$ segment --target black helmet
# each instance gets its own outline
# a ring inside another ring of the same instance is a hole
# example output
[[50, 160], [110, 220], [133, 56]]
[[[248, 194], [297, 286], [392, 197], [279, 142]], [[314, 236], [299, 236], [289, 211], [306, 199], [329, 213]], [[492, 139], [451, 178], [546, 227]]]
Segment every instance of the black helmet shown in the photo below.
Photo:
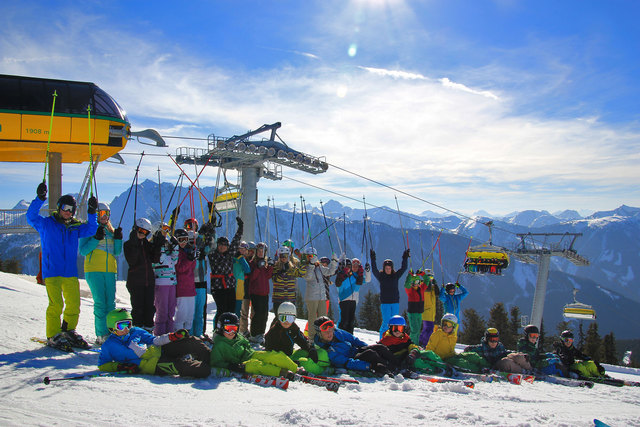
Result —
[[222, 314], [218, 317], [217, 324], [217, 329], [220, 333], [223, 330], [224, 326], [229, 325], [234, 325], [239, 326], [239, 320], [238, 316], [234, 313], [230, 312], [227, 312]]
[[565, 330], [560, 334], [561, 338], [566, 339], [570, 338], [573, 339], [574, 337], [573, 332], [569, 330]]
[[456, 286], [455, 284], [451, 283], [447, 283], [445, 286], [445, 291], [448, 293], [451, 289], [455, 290]]
[[72, 206], [72, 215], [75, 215], [77, 204], [76, 200], [72, 195], [68, 194], [62, 196], [58, 199], [57, 206], [59, 212], [61, 210], [63, 206]]
[[524, 328], [524, 331], [525, 335], [534, 334], [532, 333], [539, 334], [539, 329], [536, 325], [530, 324]]
[[182, 237], [189, 237], [189, 236], [188, 232], [184, 229], [176, 229], [174, 233], [174, 237], [178, 239]]
[[313, 322], [313, 326], [316, 332], [316, 333], [320, 333], [321, 329], [320, 330], [321, 325], [322, 325], [327, 322], [329, 322], [332, 320], [327, 316], [320, 316]]
[[393, 261], [390, 259], [385, 259], [383, 262], [383, 268], [388, 265], [392, 267], [393, 268], [394, 264], [393, 266]]
[[221, 236], [223, 237], [219, 237], [216, 242], [219, 246], [221, 244], [229, 246], [229, 241], [227, 237]]

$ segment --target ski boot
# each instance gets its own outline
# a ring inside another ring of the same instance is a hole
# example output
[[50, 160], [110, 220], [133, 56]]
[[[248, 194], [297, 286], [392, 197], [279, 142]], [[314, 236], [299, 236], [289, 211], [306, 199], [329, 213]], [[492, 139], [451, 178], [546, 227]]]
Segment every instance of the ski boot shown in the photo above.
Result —
[[53, 348], [61, 350], [67, 352], [72, 352], [74, 351], [71, 345], [68, 340], [66, 335], [63, 331], [54, 336], [47, 339], [46, 345]]
[[83, 337], [74, 330], [70, 330], [62, 333], [65, 334], [70, 346], [82, 349], [88, 349], [92, 347], [85, 341]]

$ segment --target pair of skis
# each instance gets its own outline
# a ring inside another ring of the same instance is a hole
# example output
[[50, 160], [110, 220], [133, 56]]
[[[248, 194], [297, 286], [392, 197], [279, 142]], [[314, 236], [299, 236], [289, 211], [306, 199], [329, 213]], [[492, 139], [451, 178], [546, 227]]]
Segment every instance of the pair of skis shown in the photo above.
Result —
[[54, 346], [50, 344], [48, 340], [43, 338], [37, 337], [31, 337], [31, 342], [36, 342], [54, 349], [59, 350], [63, 352], [70, 353], [76, 353], [79, 351], [85, 351], [100, 352], [99, 348], [90, 347], [86, 348], [82, 347], [74, 347], [70, 344], [66, 343], [59, 345]]
[[[271, 387], [275, 387], [286, 391], [291, 380], [287, 378], [256, 374], [242, 373], [233, 372], [226, 369], [212, 368], [212, 375], [222, 377], [230, 376], [243, 381]], [[349, 381], [330, 377], [294, 374], [292, 380], [321, 387], [329, 391], [337, 392], [342, 384], [346, 382], [358, 382], [355, 380]]]

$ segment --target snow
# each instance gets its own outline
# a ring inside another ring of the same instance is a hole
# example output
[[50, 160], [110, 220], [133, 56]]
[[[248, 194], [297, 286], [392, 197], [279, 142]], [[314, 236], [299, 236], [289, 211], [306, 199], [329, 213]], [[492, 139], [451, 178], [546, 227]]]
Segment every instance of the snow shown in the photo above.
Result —
[[[210, 378], [197, 380], [151, 376], [119, 376], [55, 382], [45, 386], [41, 380], [46, 376], [53, 378], [96, 372], [97, 353], [66, 354], [30, 341], [30, 336], [44, 336], [44, 316], [47, 303], [46, 291], [32, 277], [0, 273], [0, 321], [3, 326], [0, 332], [0, 426], [25, 425], [288, 425], [317, 426], [340, 425], [509, 425], [532, 426], [536, 425], [592, 426], [595, 417], [612, 426], [640, 426], [640, 387], [620, 388], [596, 384], [593, 389], [572, 388], [539, 382], [517, 386], [506, 383], [477, 383], [473, 390], [457, 384], [439, 384], [402, 378], [364, 379], [357, 385], [343, 385], [337, 394], [307, 384], [291, 383], [287, 391], [250, 384], [227, 378]], [[92, 299], [84, 291], [78, 332], [93, 340]], [[612, 366], [609, 371], [615, 377], [640, 381], [640, 371]], [[128, 297], [123, 283], [119, 283], [118, 296], [120, 306], [128, 306]], [[372, 344], [378, 334], [356, 329], [356, 335]]]

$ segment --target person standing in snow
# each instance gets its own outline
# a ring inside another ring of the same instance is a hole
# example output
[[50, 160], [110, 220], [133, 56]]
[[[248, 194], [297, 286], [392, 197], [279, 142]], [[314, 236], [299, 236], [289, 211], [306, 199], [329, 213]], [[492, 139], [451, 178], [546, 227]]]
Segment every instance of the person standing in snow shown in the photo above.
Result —
[[407, 249], [402, 253], [402, 263], [400, 269], [395, 271], [392, 259], [386, 259], [383, 263], [383, 269], [379, 271], [376, 265], [376, 253], [372, 248], [370, 254], [373, 274], [380, 283], [380, 299], [381, 305], [382, 321], [379, 332], [381, 339], [386, 329], [388, 323], [392, 316], [399, 314], [399, 281], [401, 277], [407, 269], [409, 255], [411, 250]]
[[265, 242], [259, 242], [256, 246], [256, 254], [250, 263], [251, 272], [249, 276], [249, 291], [252, 308], [254, 313], [252, 317], [249, 332], [249, 340], [253, 343], [262, 343], [264, 340], [264, 335], [268, 318], [269, 306], [269, 282], [273, 273], [273, 265], [269, 260], [267, 255], [268, 247]]
[[196, 291], [194, 278], [195, 256], [195, 251], [192, 243], [193, 241], [186, 230], [182, 229], [175, 230], [175, 236], [178, 242], [178, 260], [175, 266], [177, 286], [176, 287], [176, 310], [174, 318], [174, 328], [190, 330], [192, 327], [194, 315]]
[[[326, 292], [324, 278], [335, 274], [338, 264], [334, 254], [334, 259], [329, 266], [322, 265], [318, 259], [316, 249], [311, 247], [304, 249], [303, 262], [307, 264], [307, 268], [305, 276], [306, 286], [305, 298], [308, 314], [308, 319], [315, 319], [321, 316], [327, 315]], [[315, 328], [308, 328], [308, 335], [310, 340], [313, 341], [315, 334]]]
[[56, 347], [68, 345], [85, 348], [90, 346], [76, 331], [80, 310], [80, 294], [77, 264], [79, 238], [94, 236], [98, 227], [96, 213], [98, 202], [94, 196], [89, 197], [87, 213], [88, 221], [84, 223], [74, 218], [76, 210], [76, 199], [70, 195], [64, 195], [59, 198], [56, 211], [48, 217], [41, 216], [39, 212], [46, 199], [47, 187], [44, 181], [37, 186], [37, 196], [30, 204], [26, 215], [28, 223], [39, 233], [42, 247], [42, 275], [46, 287], [49, 303], [46, 313], [46, 334], [49, 345]]
[[95, 343], [100, 346], [110, 335], [106, 325], [106, 315], [115, 308], [116, 283], [117, 275], [117, 257], [121, 254], [123, 242], [122, 227], [115, 229], [110, 221], [110, 208], [107, 203], [99, 202], [98, 207], [98, 228], [94, 236], [79, 238], [79, 253], [85, 257], [84, 266], [85, 278], [91, 291], [94, 302], [94, 326], [96, 337]]
[[429, 341], [430, 337], [434, 330], [437, 302], [440, 291], [435, 279], [429, 270], [427, 270], [424, 281], [427, 286], [424, 295], [424, 310], [422, 314], [422, 330], [420, 334], [419, 341], [420, 346], [425, 347]]
[[154, 237], [159, 231], [165, 239], [165, 243], [160, 247], [159, 254], [159, 259], [157, 263], [153, 263], [153, 267], [155, 279], [154, 300], [155, 313], [154, 330], [154, 334], [159, 336], [169, 332], [174, 331], [174, 317], [176, 309], [176, 276], [175, 265], [178, 260], [178, 253], [175, 240], [169, 234], [171, 228], [168, 224], [159, 221], [154, 224], [153, 229]]
[[160, 263], [161, 248], [167, 242], [162, 230], [157, 230], [153, 237], [153, 243], [148, 240], [152, 227], [150, 221], [145, 218], [137, 218], [127, 241], [123, 245], [123, 251], [129, 267], [127, 275], [126, 287], [130, 295], [131, 307], [131, 314], [134, 326], [140, 327], [150, 332], [154, 330], [155, 298], [155, 275], [152, 263]]
[[[439, 298], [444, 304], [444, 312], [454, 314], [460, 323], [460, 308], [462, 300], [467, 297], [468, 293], [465, 287], [458, 283], [454, 284], [452, 283], [448, 283], [441, 288]], [[458, 289], [461, 293], [456, 293]]]
[[274, 313], [277, 313], [278, 306], [282, 303], [288, 301], [295, 304], [296, 300], [297, 286], [297, 278], [305, 277], [307, 266], [301, 264], [297, 257], [291, 255], [291, 247], [283, 245], [277, 250], [277, 259], [273, 267], [272, 281], [273, 283], [272, 306]]
[[336, 276], [335, 285], [338, 291], [339, 303], [339, 329], [343, 330], [353, 335], [355, 324], [356, 309], [359, 298], [359, 290], [364, 281], [364, 270], [359, 262], [353, 264], [351, 260], [344, 258], [344, 254], [342, 254], [338, 272]]

